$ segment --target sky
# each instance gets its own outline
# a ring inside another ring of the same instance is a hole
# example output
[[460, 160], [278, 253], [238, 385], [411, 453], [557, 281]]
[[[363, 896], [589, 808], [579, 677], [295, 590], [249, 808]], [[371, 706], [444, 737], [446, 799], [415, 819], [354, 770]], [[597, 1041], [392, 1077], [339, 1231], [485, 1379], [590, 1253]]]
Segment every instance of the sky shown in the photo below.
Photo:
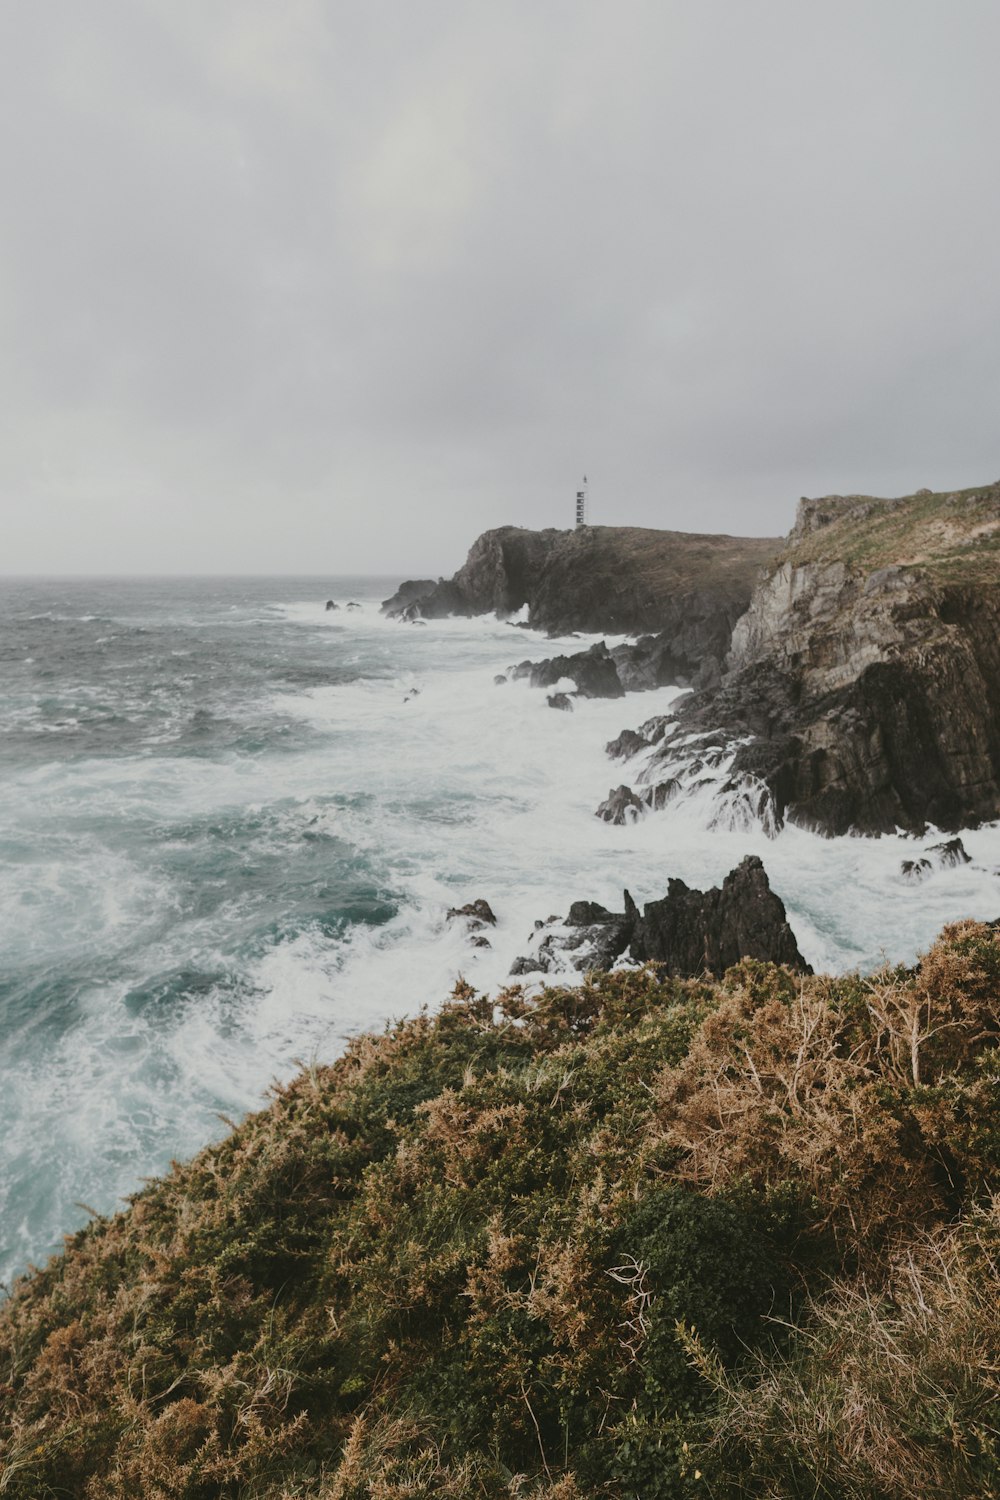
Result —
[[1000, 5], [988, 0], [558, 0], [0, 0], [0, 573], [451, 573], [478, 532], [495, 525], [569, 526], [581, 475], [588, 474], [593, 522], [765, 535], [787, 531], [800, 495], [968, 487], [1000, 476]]

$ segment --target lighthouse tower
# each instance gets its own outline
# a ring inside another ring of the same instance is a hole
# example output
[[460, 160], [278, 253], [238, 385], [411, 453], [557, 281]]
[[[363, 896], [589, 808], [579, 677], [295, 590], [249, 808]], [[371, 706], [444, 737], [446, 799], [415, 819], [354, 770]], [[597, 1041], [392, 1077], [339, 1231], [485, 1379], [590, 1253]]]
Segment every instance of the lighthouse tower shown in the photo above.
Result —
[[576, 493], [576, 504], [575, 523], [577, 529], [584, 527], [587, 523], [587, 477], [584, 476], [581, 487]]

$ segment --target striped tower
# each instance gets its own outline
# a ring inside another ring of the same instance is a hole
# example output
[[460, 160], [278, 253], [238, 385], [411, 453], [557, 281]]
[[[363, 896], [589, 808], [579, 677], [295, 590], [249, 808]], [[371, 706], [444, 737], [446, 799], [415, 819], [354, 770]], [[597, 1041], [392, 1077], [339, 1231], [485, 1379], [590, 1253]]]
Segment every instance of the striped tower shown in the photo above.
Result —
[[584, 476], [581, 487], [576, 493], [576, 527], [581, 528], [587, 524], [587, 477]]

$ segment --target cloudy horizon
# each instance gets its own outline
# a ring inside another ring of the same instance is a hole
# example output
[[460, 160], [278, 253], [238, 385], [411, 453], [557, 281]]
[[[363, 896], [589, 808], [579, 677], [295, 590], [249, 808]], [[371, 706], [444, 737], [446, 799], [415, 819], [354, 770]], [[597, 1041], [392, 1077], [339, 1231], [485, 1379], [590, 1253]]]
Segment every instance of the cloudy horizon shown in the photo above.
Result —
[[947, 9], [935, 0], [764, 0], [752, 7], [729, 0], [552, 0], [545, 6], [314, 0], [94, 0], [0, 9], [0, 175], [1, 573], [449, 573], [489, 525], [571, 525], [574, 489], [587, 472], [594, 522], [764, 535], [786, 532], [800, 494], [897, 493], [988, 483], [997, 477], [1000, 181], [1000, 10], [987, 0]]

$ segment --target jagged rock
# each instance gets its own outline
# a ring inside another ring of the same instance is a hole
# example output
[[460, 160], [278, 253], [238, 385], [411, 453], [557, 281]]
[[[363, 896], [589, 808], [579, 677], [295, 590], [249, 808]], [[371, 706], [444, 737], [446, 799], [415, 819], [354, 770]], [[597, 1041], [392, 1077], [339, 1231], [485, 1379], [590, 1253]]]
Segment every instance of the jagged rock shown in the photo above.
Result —
[[932, 863], [926, 858], [921, 858], [917, 860], [905, 860], [901, 862], [901, 875], [903, 879], [911, 883], [917, 883], [932, 871]]
[[546, 702], [550, 708], [566, 711], [573, 711], [573, 705], [571, 699], [564, 691], [547, 696]]
[[605, 746], [607, 756], [613, 759], [626, 759], [630, 758], [644, 749], [650, 748], [653, 742], [645, 738], [642, 734], [627, 728]]
[[496, 925], [497, 919], [488, 902], [483, 898], [478, 898], [461, 907], [449, 909], [446, 915], [447, 920], [462, 918], [466, 919], [470, 926], [481, 927], [488, 925]]
[[546, 688], [565, 678], [572, 678], [576, 685], [577, 694], [582, 697], [613, 698], [625, 696], [614, 662], [605, 643], [600, 642], [583, 652], [568, 656], [560, 656], [532, 664], [529, 675], [532, 686]]
[[660, 811], [675, 797], [680, 789], [680, 782], [675, 778], [670, 778], [664, 781], [644, 789], [640, 795], [641, 801], [644, 807], [654, 811]]
[[623, 784], [617, 788], [610, 790], [608, 797], [598, 807], [596, 815], [605, 821], [617, 825], [622, 825], [634, 820], [644, 811], [644, 804], [631, 788]]
[[758, 778], [770, 791], [769, 813], [778, 827], [785, 818], [827, 834], [891, 832], [898, 827], [921, 835], [929, 824], [954, 832], [1000, 815], [1000, 484], [969, 495], [882, 500], [853, 496], [803, 501], [785, 553], [755, 589], [749, 609], [735, 625], [722, 679], [678, 705], [673, 724], [680, 732], [723, 729], [734, 752], [732, 774]]
[[754, 958], [786, 965], [804, 972], [812, 972], [800, 952], [780, 898], [771, 890], [764, 867], [758, 856], [748, 856], [724, 878], [722, 886], [702, 892], [690, 889], [683, 881], [670, 879], [666, 898], [646, 904], [641, 917], [635, 922], [629, 943], [633, 959], [663, 962], [673, 974], [693, 976], [706, 972], [719, 976], [743, 958]]
[[325, 606], [325, 610], [329, 612], [338, 610], [340, 606], [336, 602], [331, 599], [327, 599]]
[[959, 867], [973, 862], [968, 854], [960, 837], [956, 837], [949, 840], [933, 846], [928, 850], [928, 854], [937, 856], [937, 862], [944, 867]]
[[551, 973], [567, 966], [578, 969], [608, 968], [625, 955], [638, 962], [653, 961], [664, 964], [672, 974], [694, 978], [707, 972], [719, 976], [743, 958], [754, 958], [786, 965], [802, 972], [812, 972], [799, 951], [781, 899], [771, 890], [761, 859], [750, 855], [716, 887], [704, 892], [691, 889], [681, 880], [670, 879], [666, 898], [646, 904], [641, 913], [627, 889], [624, 893], [624, 913], [615, 913], [595, 902], [575, 901], [563, 925], [566, 930], [549, 932], [532, 952], [516, 959], [511, 974]]

